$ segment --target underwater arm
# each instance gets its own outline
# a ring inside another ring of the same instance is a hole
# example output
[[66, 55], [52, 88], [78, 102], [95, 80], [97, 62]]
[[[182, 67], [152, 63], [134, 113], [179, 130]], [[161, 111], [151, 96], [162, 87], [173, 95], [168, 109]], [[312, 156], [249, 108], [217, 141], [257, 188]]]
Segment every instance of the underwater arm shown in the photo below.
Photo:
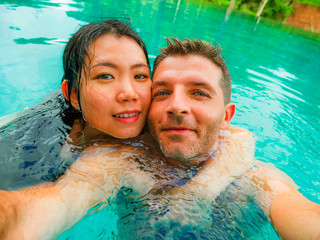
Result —
[[[3, 193], [2, 191], [0, 194], [1, 199], [10, 202], [10, 209], [6, 209], [4, 213], [5, 220], [1, 222], [1, 239], [51, 239], [64, 230], [67, 225], [73, 222], [69, 220], [77, 221], [84, 213], [81, 208], [76, 211], [76, 206], [72, 205], [73, 201], [77, 206], [80, 201], [75, 198], [76, 194], [73, 196], [62, 194], [63, 189], [56, 186], [38, 186], [37, 188], [33, 188], [22, 190]], [[69, 219], [72, 215], [73, 219]], [[83, 209], [86, 207], [83, 204]]]
[[242, 128], [232, 125], [230, 125], [228, 129], [221, 132], [219, 147], [219, 155], [212, 161], [207, 161], [207, 164], [205, 164], [205, 168], [198, 175], [198, 179], [202, 174], [202, 180], [205, 175], [203, 175], [204, 172], [207, 176], [207, 193], [213, 193], [210, 197], [214, 198], [220, 194], [228, 185], [245, 173], [250, 170], [251, 166], [254, 161], [255, 146], [256, 140], [255, 136], [249, 131], [246, 129]]
[[278, 169], [274, 167], [263, 167], [260, 162], [257, 167], [261, 169], [257, 171], [256, 178], [256, 182], [258, 179], [260, 186], [264, 189], [264, 194], [260, 198], [260, 202], [264, 202], [266, 212], [270, 217], [272, 223], [282, 239], [298, 240], [301, 239], [320, 239], [320, 205], [310, 201], [301, 194], [291, 179]]
[[17, 214], [16, 207], [18, 203], [18, 199], [16, 196], [12, 196], [15, 194], [11, 194], [11, 192], [0, 190], [0, 239], [6, 240], [7, 239], [14, 239], [13, 237], [15, 226], [18, 220], [17, 218]]
[[215, 199], [227, 186], [240, 176], [250, 170], [252, 164], [254, 160], [255, 144], [256, 141], [254, 135], [248, 130], [234, 126], [230, 126], [227, 130], [221, 131], [220, 141], [217, 153], [217, 155], [204, 163], [202, 168], [188, 183], [183, 186], [174, 188], [171, 192], [176, 195], [179, 191], [191, 192], [195, 192], [203, 197]]
[[[61, 230], [63, 230], [65, 223], [64, 217], [66, 217], [66, 222], [68, 216], [65, 211], [66, 208], [69, 204], [71, 207], [72, 198], [66, 199], [67, 196], [62, 196], [61, 192], [62, 188], [56, 186], [42, 185], [35, 188], [31, 188], [17, 191], [1, 191], [0, 194], [1, 201], [0, 214], [0, 239], [4, 240], [19, 239], [49, 239]], [[70, 211], [70, 215], [76, 216], [83, 215], [83, 214]]]
[[86, 153], [79, 159], [75, 163], [55, 184], [41, 185], [36, 187], [14, 191], [0, 191], [0, 239], [49, 239], [57, 237], [63, 232], [71, 227], [85, 215], [89, 209], [111, 197], [116, 192], [115, 187], [120, 181], [119, 161], [107, 161], [103, 155], [105, 161], [101, 161], [101, 152], [95, 151], [92, 153]]

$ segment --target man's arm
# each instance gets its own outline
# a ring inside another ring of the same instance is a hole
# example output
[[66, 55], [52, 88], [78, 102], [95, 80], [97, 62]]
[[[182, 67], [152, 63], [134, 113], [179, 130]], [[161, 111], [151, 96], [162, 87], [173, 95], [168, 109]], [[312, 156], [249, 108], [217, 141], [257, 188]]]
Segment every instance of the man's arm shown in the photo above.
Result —
[[258, 198], [260, 203], [269, 215], [272, 223], [280, 235], [282, 239], [288, 239], [292, 240], [299, 239], [320, 239], [320, 205], [317, 204], [310, 201], [301, 194], [291, 179], [282, 172], [274, 167], [268, 167], [265, 163], [257, 162], [257, 170], [254, 174], [254, 180], [259, 188], [263, 190]]

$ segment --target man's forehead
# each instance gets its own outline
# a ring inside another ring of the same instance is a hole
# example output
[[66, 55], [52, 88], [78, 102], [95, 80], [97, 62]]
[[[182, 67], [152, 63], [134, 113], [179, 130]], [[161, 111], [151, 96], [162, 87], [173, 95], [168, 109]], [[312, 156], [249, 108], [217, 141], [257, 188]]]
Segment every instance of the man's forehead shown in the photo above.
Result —
[[[198, 54], [189, 54], [185, 55], [171, 55], [166, 57], [160, 62], [159, 66], [165, 64], [171, 65], [173, 64], [171, 63], [184, 62], [190, 64], [200, 64], [205, 62], [213, 64], [210, 59]], [[177, 68], [179, 68], [180, 67], [176, 65], [172, 65], [174, 66]]]
[[178, 71], [173, 70], [173, 71], [169, 70], [159, 74], [159, 75], [155, 77], [153, 82], [153, 86], [161, 86], [177, 84], [192, 85], [201, 85], [213, 83], [213, 81], [205, 75], [203, 74], [199, 74], [198, 72], [190, 70], [184, 70], [180, 72]]
[[218, 83], [222, 76], [222, 72], [220, 68], [208, 59], [202, 56], [196, 55], [188, 55], [184, 56], [170, 56], [164, 59], [158, 66], [155, 72], [153, 77], [153, 81], [154, 85], [160, 85], [169, 84], [169, 82], [181, 80], [191, 82], [207, 82], [213, 84]]

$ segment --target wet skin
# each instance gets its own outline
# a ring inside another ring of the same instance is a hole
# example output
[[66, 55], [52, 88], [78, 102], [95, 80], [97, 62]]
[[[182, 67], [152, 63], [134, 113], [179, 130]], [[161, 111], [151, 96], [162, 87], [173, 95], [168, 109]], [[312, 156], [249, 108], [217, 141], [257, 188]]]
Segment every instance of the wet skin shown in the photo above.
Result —
[[120, 38], [109, 34], [99, 37], [89, 48], [89, 58], [85, 58], [85, 62], [88, 67], [87, 76], [83, 70], [82, 75], [87, 79], [82, 79], [80, 90], [80, 103], [78, 102], [74, 89], [71, 94], [71, 102], [74, 107], [79, 109], [80, 104], [83, 116], [87, 123], [99, 130], [109, 134], [117, 138], [129, 138], [137, 136], [141, 131], [144, 125], [151, 99], [151, 82], [148, 65], [142, 49], [134, 40], [124, 36]]
[[235, 110], [235, 105], [231, 103], [225, 105], [222, 90], [219, 84], [222, 74], [221, 69], [208, 59], [204, 57], [195, 55], [189, 55], [185, 56], [171, 56], [166, 58], [161, 62], [156, 70], [153, 78], [152, 93], [153, 100], [149, 110], [148, 121], [151, 133], [155, 139], [159, 142], [161, 149], [166, 156], [177, 159], [188, 161], [210, 152], [217, 148], [219, 131], [227, 128]]

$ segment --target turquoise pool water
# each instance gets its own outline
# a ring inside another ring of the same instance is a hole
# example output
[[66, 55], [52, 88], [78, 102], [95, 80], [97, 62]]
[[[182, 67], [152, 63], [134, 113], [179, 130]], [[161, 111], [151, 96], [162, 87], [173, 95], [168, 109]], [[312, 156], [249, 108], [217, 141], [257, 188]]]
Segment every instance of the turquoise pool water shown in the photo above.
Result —
[[[263, 161], [272, 163], [292, 177], [295, 182], [301, 187], [300, 191], [309, 199], [320, 204], [320, 155], [319, 151], [320, 143], [320, 73], [318, 65], [320, 54], [320, 46], [319, 37], [301, 32], [289, 27], [284, 27], [271, 21], [261, 20], [258, 25], [255, 18], [233, 12], [226, 22], [226, 9], [222, 9], [204, 1], [165, 0], [161, 1], [146, 0], [142, 1], [110, 1], [94, 0], [90, 1], [52, 0], [11, 0], [9, 1], [0, 1], [0, 24], [1, 38], [0, 53], [0, 117], [22, 110], [39, 102], [48, 94], [59, 87], [62, 74], [61, 56], [65, 43], [81, 24], [110, 17], [128, 16], [132, 18], [133, 26], [146, 43], [152, 62], [158, 53], [158, 47], [164, 45], [163, 37], [176, 36], [184, 38], [198, 38], [206, 40], [215, 39], [223, 47], [223, 54], [230, 69], [233, 82], [233, 94], [232, 101], [237, 104], [237, 113], [232, 123], [246, 128], [253, 132], [258, 138], [256, 154], [257, 158]], [[87, 225], [107, 215], [110, 221], [117, 216], [110, 214], [113, 210], [107, 209], [99, 212], [95, 219], [94, 214], [80, 222], [78, 226], [60, 238], [64, 239], [81, 234], [81, 224]], [[115, 226], [107, 231], [100, 226], [105, 233], [104, 237], [111, 237], [118, 232]], [[276, 237], [268, 227], [266, 228], [272, 238]]]

